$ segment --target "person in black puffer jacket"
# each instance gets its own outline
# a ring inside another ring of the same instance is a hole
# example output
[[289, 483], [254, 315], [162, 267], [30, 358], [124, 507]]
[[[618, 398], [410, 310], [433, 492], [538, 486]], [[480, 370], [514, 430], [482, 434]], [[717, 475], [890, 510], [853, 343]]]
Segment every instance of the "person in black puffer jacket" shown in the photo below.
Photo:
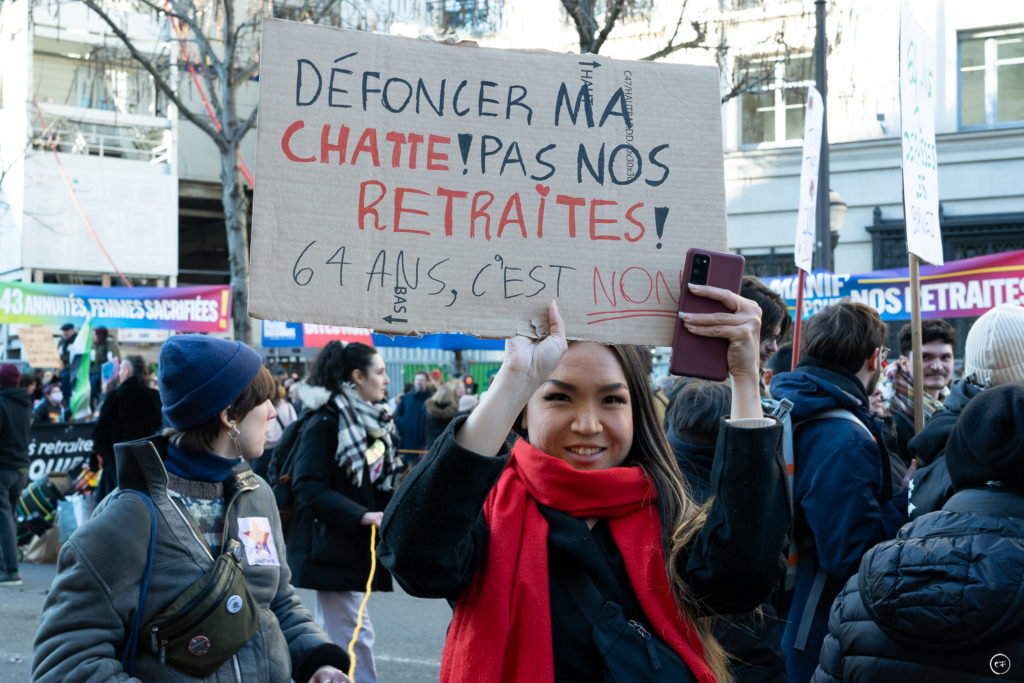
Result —
[[952, 431], [946, 449], [947, 466], [956, 492], [940, 511], [923, 516], [903, 528], [896, 539], [875, 546], [863, 557], [858, 574], [852, 577], [834, 603], [814, 683], [869, 681], [941, 681], [951, 683], [999, 680], [1024, 680], [1024, 593], [1021, 589], [1024, 561], [1024, 447], [1017, 425], [1024, 423], [1024, 386], [1004, 385], [984, 391], [967, 405]]

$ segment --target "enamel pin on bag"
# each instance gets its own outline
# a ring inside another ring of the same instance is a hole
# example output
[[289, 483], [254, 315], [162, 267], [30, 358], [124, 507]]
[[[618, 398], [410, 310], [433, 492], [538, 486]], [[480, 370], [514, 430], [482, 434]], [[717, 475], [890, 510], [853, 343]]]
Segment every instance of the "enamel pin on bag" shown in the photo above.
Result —
[[258, 606], [247, 588], [242, 562], [243, 553], [241, 544], [233, 539], [228, 542], [225, 552], [218, 556], [212, 569], [193, 584], [145, 627], [145, 632], [149, 634], [151, 652], [159, 655], [160, 661], [192, 676], [203, 678], [213, 673], [252, 638], [260, 624]]

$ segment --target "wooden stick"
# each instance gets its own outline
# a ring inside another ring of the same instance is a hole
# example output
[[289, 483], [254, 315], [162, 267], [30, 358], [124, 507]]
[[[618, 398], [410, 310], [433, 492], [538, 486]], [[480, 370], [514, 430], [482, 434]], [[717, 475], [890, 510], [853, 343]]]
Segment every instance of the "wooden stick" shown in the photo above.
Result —
[[922, 347], [922, 336], [920, 298], [919, 258], [911, 252], [909, 259], [912, 324], [912, 365], [914, 401], [914, 417], [915, 433], [920, 432], [923, 427], [924, 421], [923, 409], [924, 403]]
[[801, 337], [804, 291], [806, 273], [801, 267], [799, 270], [797, 294], [796, 314], [794, 327], [792, 357], [791, 362], [791, 369], [795, 369], [799, 363]]

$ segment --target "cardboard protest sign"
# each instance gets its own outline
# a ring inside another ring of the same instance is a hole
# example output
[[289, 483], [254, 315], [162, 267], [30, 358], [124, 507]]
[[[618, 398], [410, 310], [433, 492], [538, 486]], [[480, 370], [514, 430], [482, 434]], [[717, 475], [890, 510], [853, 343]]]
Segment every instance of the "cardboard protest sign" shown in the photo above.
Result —
[[57, 350], [57, 344], [52, 332], [47, 326], [25, 326], [18, 329], [18, 335], [22, 348], [22, 354], [32, 368], [58, 368], [61, 364]]
[[464, 47], [280, 21], [264, 22], [261, 58], [257, 176], [251, 256], [249, 313], [258, 318], [363, 327], [391, 333], [468, 332], [488, 338], [547, 332], [546, 304], [558, 298], [571, 337], [613, 342], [670, 344], [686, 248], [726, 249], [719, 84], [716, 68], [615, 61], [598, 56], [516, 52]]
[[900, 30], [900, 96], [902, 139], [901, 143], [904, 208], [909, 252], [934, 265], [943, 265], [943, 249], [940, 229], [935, 121], [936, 54], [931, 36], [913, 17], [908, 4], [904, 3], [902, 7]]

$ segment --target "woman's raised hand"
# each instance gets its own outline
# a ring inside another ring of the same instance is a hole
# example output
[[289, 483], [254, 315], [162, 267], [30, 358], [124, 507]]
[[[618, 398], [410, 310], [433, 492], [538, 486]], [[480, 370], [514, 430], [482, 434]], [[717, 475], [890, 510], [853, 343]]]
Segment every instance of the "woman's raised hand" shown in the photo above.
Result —
[[567, 349], [567, 344], [564, 323], [556, 304], [553, 300], [548, 309], [549, 319], [549, 334], [540, 339], [533, 339], [520, 335], [507, 339], [503, 364], [508, 371], [522, 377], [535, 388], [545, 381], [557, 366]]
[[531, 339], [524, 336], [515, 336], [506, 341], [505, 356], [501, 367], [478, 405], [455, 434], [456, 441], [467, 449], [483, 455], [497, 455], [527, 401], [552, 373], [566, 352], [567, 346], [564, 322], [556, 305], [553, 301], [549, 307], [549, 334], [541, 339]]

